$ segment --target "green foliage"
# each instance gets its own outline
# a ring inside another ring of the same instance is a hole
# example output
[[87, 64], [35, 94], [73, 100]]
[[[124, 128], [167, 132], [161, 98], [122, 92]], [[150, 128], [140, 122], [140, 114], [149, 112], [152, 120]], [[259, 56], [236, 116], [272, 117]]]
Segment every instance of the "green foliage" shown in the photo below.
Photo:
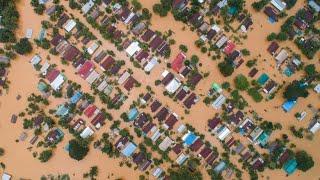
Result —
[[259, 0], [261, 1], [254, 2], [251, 4], [253, 8], [257, 11], [260, 11], [264, 6], [268, 4], [270, 0]]
[[277, 36], [276, 39], [280, 41], [286, 41], [288, 39], [288, 35], [284, 32], [280, 32]]
[[267, 36], [267, 40], [269, 41], [273, 41], [273, 40], [277, 39], [277, 34], [273, 32], [271, 33]]
[[304, 172], [308, 171], [308, 170], [314, 166], [314, 162], [313, 159], [307, 152], [303, 151], [298, 151], [295, 156], [298, 164], [297, 167], [300, 170]]
[[232, 65], [232, 64], [229, 63], [225, 61], [221, 62], [218, 64], [218, 67], [220, 71], [224, 77], [228, 77], [228, 76], [232, 75], [233, 71], [234, 73], [234, 69]]
[[0, 42], [5, 43], [11, 42], [15, 42], [16, 38], [15, 40], [15, 36], [13, 32], [9, 30], [4, 28], [5, 29], [0, 29]]
[[69, 141], [69, 156], [74, 159], [79, 161], [83, 159], [87, 154], [89, 150], [88, 145], [85, 143], [80, 142], [80, 140], [74, 139]]
[[167, 15], [168, 13], [171, 9], [172, 0], [160, 0], [160, 5], [159, 3], [155, 4], [154, 4], [153, 8], [153, 12], [156, 14], [157, 14], [162, 17], [168, 16]]
[[250, 51], [247, 49], [242, 49], [241, 52], [244, 56], [249, 56], [250, 55]]
[[320, 47], [320, 41], [315, 38], [311, 38], [307, 40], [303, 40], [302, 38], [297, 38], [295, 41], [295, 43], [305, 56], [307, 56], [308, 59], [312, 59], [316, 54], [319, 51]]
[[136, 11], [137, 11], [141, 10], [142, 6], [140, 2], [137, 0], [133, 0], [131, 1], [132, 5]]
[[314, 64], [310, 64], [306, 66], [305, 65], [304, 70], [307, 76], [313, 76], [317, 74], [316, 68]]
[[45, 150], [41, 152], [39, 156], [39, 160], [42, 162], [47, 162], [52, 156], [53, 155], [52, 150]]
[[248, 89], [250, 85], [249, 81], [247, 79], [244, 75], [240, 74], [238, 75], [237, 75], [234, 81], [235, 83], [236, 88], [242, 91]]
[[297, 0], [284, 0], [284, 2], [285, 2], [287, 6], [285, 7], [288, 9], [292, 9], [290, 8], [294, 7], [295, 3], [296, 5]]
[[288, 85], [285, 90], [283, 94], [284, 98], [288, 100], [295, 100], [299, 97], [303, 97], [306, 98], [309, 94], [307, 90], [303, 87], [300, 86], [300, 82], [298, 81], [294, 81]]
[[0, 156], [3, 156], [5, 152], [5, 150], [4, 149], [0, 147]]
[[255, 102], [261, 102], [263, 99], [263, 97], [256, 88], [251, 88], [248, 90], [248, 94], [252, 97]]
[[23, 38], [19, 40], [20, 41], [16, 43], [13, 48], [14, 48], [17, 53], [21, 55], [27, 54], [32, 52], [33, 49], [31, 44], [27, 38]]
[[184, 166], [180, 167], [180, 168], [176, 170], [170, 169], [168, 170], [170, 179], [173, 180], [202, 180], [202, 174], [198, 171], [191, 172], [187, 167]]
[[187, 52], [188, 50], [187, 46], [182, 44], [179, 46], [179, 49], [184, 52]]

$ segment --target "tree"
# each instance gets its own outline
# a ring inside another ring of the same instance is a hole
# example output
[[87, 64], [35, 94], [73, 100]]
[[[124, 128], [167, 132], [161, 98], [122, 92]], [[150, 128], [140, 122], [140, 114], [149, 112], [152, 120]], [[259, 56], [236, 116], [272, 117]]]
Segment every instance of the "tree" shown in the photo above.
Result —
[[250, 55], [250, 51], [247, 49], [242, 49], [241, 52], [244, 56], [249, 56]]
[[2, 148], [0, 148], [0, 156], [3, 156], [5, 152], [6, 151]]
[[229, 77], [227, 76], [233, 75], [231, 74], [235, 71], [234, 70], [233, 66], [229, 63], [224, 61], [225, 62], [222, 62], [218, 64], [218, 67], [220, 71], [223, 75], [225, 77]]
[[287, 6], [286, 5], [287, 9], [290, 9], [296, 4], [297, 0], [284, 0]]
[[305, 151], [297, 151], [295, 155], [297, 162], [298, 165], [297, 166], [298, 169], [304, 172], [308, 171], [308, 170], [314, 166], [314, 162], [312, 157]]
[[17, 42], [14, 46], [14, 48], [17, 53], [21, 55], [27, 54], [31, 52], [32, 52], [33, 49], [31, 44], [27, 38], [23, 38], [18, 41], [20, 42]]
[[52, 154], [52, 150], [44, 150], [44, 151], [40, 153], [39, 160], [42, 162], [46, 162], [51, 158], [53, 153]]
[[7, 29], [3, 28], [4, 29], [0, 29], [0, 42], [5, 43], [11, 42], [15, 42], [16, 38], [15, 40], [15, 36], [13, 32]]
[[248, 90], [248, 94], [252, 97], [255, 102], [261, 102], [263, 99], [263, 97], [256, 88], [251, 88]]
[[184, 52], [187, 52], [188, 50], [187, 46], [182, 44], [179, 46], [179, 49]]
[[249, 82], [245, 76], [241, 74], [237, 75], [239, 76], [236, 76], [235, 80], [234, 80], [236, 88], [242, 91], [248, 89], [249, 85], [250, 86]]
[[132, 0], [132, 4], [135, 10], [137, 11], [141, 10], [142, 6], [140, 2], [137, 0]]
[[313, 76], [317, 74], [316, 68], [314, 64], [310, 64], [304, 67], [305, 74], [306, 72], [307, 76]]
[[170, 169], [168, 170], [170, 179], [173, 180], [201, 180], [203, 178], [201, 173], [198, 171], [191, 172], [187, 167], [184, 166], [176, 170]]
[[284, 32], [280, 32], [277, 36], [277, 40], [282, 41], [286, 41], [288, 39], [288, 35]]
[[253, 8], [257, 11], [259, 11], [267, 4], [269, 4], [267, 3], [271, 0], [259, 0], [261, 1], [254, 2], [251, 4]]
[[267, 40], [270, 41], [272, 41], [276, 39], [277, 38], [277, 34], [273, 32], [271, 33], [267, 36]]
[[78, 140], [74, 139], [69, 141], [69, 156], [74, 159], [79, 161], [83, 159], [87, 154], [89, 150], [88, 145], [84, 143], [82, 143]]
[[309, 94], [307, 90], [306, 91], [305, 87], [301, 86], [301, 83], [298, 81], [293, 81], [292, 83], [287, 86], [283, 94], [284, 98], [288, 100], [295, 100], [299, 97], [303, 97], [306, 98]]

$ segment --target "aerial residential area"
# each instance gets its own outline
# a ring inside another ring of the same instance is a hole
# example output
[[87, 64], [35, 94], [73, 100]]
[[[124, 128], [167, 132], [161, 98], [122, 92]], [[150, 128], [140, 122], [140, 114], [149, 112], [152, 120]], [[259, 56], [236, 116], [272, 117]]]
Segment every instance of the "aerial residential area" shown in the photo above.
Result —
[[320, 0], [0, 0], [0, 175], [3, 180], [78, 180], [82, 179], [115, 180], [203, 180], [237, 179], [246, 180], [270, 179], [315, 180], [320, 179], [320, 53]]

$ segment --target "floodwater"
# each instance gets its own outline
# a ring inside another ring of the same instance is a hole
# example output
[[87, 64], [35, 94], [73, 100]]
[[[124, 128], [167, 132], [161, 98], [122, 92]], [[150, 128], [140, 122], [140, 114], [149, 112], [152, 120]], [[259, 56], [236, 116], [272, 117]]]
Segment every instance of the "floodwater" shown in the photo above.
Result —
[[[142, 172], [125, 167], [118, 167], [120, 159], [111, 159], [91, 147], [88, 156], [79, 163], [70, 158], [64, 148], [71, 136], [67, 133], [54, 151], [54, 155], [51, 160], [46, 163], [41, 163], [32, 156], [32, 152], [26, 149], [30, 146], [28, 142], [32, 135], [32, 131], [28, 132], [29, 136], [25, 142], [15, 142], [23, 130], [21, 121], [16, 124], [10, 124], [11, 115], [23, 111], [27, 103], [27, 97], [33, 92], [37, 92], [36, 85], [38, 81], [37, 73], [28, 62], [35, 53], [39, 53], [43, 59], [49, 54], [41, 49], [36, 49], [29, 56], [19, 57], [13, 62], [9, 72], [10, 88], [8, 93], [0, 97], [0, 146], [6, 150], [6, 154], [0, 160], [6, 164], [6, 172], [17, 178], [36, 179], [45, 174], [59, 174], [68, 173], [72, 179], [81, 179], [83, 173], [87, 172], [91, 166], [97, 165], [99, 169], [99, 179], [114, 179], [118, 178], [127, 179], [137, 179]], [[218, 111], [204, 105], [201, 101], [192, 107], [190, 114], [186, 115], [182, 105], [163, 95], [163, 87], [154, 85], [154, 81], [160, 78], [161, 73], [166, 67], [164, 60], [148, 76], [141, 70], [136, 70], [124, 52], [118, 52], [114, 46], [104, 40], [102, 48], [115, 51], [117, 59], [122, 59], [126, 61], [126, 67], [135, 70], [133, 75], [143, 86], [139, 88], [135, 88], [128, 94], [129, 98], [119, 111], [110, 111], [115, 119], [119, 119], [121, 113], [127, 110], [132, 102], [137, 98], [140, 93], [146, 92], [145, 85], [150, 85], [155, 93], [155, 97], [185, 120], [181, 122], [191, 124], [199, 132], [205, 135], [206, 139], [218, 148], [219, 153], [223, 151], [220, 142], [207, 131], [207, 120], [215, 115]], [[188, 26], [175, 21], [170, 13], [167, 17], [163, 18], [153, 15], [151, 22], [151, 29], [163, 32], [170, 30], [174, 32], [172, 38], [176, 40], [176, 44], [172, 46], [171, 60], [179, 53], [179, 44], [185, 44], [189, 48], [187, 55], [189, 57], [194, 54], [198, 55], [202, 64], [201, 72], [210, 72], [210, 76], [202, 80], [198, 85], [195, 92], [199, 94], [206, 94], [212, 82], [222, 83], [226, 81], [217, 68], [217, 61], [213, 61], [206, 54], [202, 54], [198, 48], [194, 46], [194, 41], [198, 39], [198, 34], [189, 30]], [[283, 20], [275, 24], [269, 24], [266, 17], [262, 12], [254, 13], [250, 5], [253, 0], [248, 0], [247, 8], [252, 15], [254, 24], [248, 34], [248, 38], [243, 41], [243, 45], [236, 45], [240, 49], [244, 47], [250, 50], [251, 56], [245, 59], [255, 58], [260, 54], [257, 67], [260, 71], [257, 76], [266, 71], [270, 76], [279, 83], [297, 78], [300, 74], [298, 73], [289, 78], [285, 78], [279, 71], [274, 69], [274, 59], [267, 52], [268, 43], [264, 38], [272, 31], [278, 32]], [[289, 127], [293, 125], [300, 127], [307, 127], [312, 113], [306, 106], [310, 104], [319, 109], [319, 96], [312, 91], [307, 99], [299, 99], [298, 105], [289, 113], [284, 113], [281, 108], [277, 109], [273, 106], [280, 106], [283, 101], [281, 90], [273, 100], [268, 102], [254, 103], [246, 93], [241, 93], [251, 106], [248, 108], [255, 111], [265, 119], [274, 122], [281, 122], [283, 129], [274, 133], [271, 138], [274, 139], [282, 134], [290, 134]], [[301, 140], [290, 136], [290, 141], [297, 145], [297, 149], [303, 149], [312, 155], [316, 163], [314, 168], [306, 173], [297, 172], [288, 179], [318, 179], [319, 163], [320, 157], [316, 147], [320, 146], [319, 134], [315, 134], [313, 141], [305, 139]], [[47, 19], [47, 16], [39, 16], [34, 13], [28, 2], [19, 1], [18, 8], [21, 15], [20, 28], [18, 34], [22, 38], [27, 28], [33, 28], [33, 39], [37, 36], [41, 27], [41, 20]], [[73, 67], [62, 65], [59, 57], [51, 57], [50, 62], [58, 65], [58, 69], [64, 69], [67, 78], [82, 85], [82, 91], [91, 92], [89, 85], [76, 74]], [[285, 174], [282, 170], [270, 171], [266, 170], [263, 174], [262, 179], [285, 179]], [[67, 9], [71, 13], [89, 27], [82, 15], [77, 11], [70, 10], [66, 1], [61, 1]], [[303, 122], [298, 122], [294, 117], [294, 113], [306, 110], [308, 115]], [[232, 82], [233, 77], [240, 73], [247, 75], [249, 69], [243, 64], [228, 80]], [[141, 3], [151, 11], [156, 0], [140, 0]], [[291, 42], [280, 43], [280, 47], [290, 47], [293, 51], [300, 52]], [[287, 13], [292, 15], [304, 3], [299, 0], [296, 6]], [[108, 123], [96, 133], [97, 138], [103, 132], [107, 131], [111, 123]], [[238, 156], [231, 156], [231, 161], [237, 165]], [[101, 35], [95, 30], [91, 29], [95, 36], [102, 40]], [[58, 104], [61, 100], [51, 100], [51, 106]], [[22, 96], [20, 101], [15, 100], [18, 94]], [[244, 173], [243, 178], [248, 180], [248, 174]], [[207, 175], [203, 169], [204, 178], [208, 179]], [[99, 108], [104, 106], [97, 101]], [[310, 62], [302, 56], [305, 63]], [[121, 127], [127, 126], [122, 122]]]

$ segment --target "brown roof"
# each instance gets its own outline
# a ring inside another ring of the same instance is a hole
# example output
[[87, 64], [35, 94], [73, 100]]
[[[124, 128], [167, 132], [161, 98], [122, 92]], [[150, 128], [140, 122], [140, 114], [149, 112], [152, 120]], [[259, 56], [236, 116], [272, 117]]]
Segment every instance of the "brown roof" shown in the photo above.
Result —
[[213, 129], [217, 127], [217, 126], [221, 121], [221, 119], [217, 117], [214, 118], [208, 121], [208, 124], [209, 128]]
[[267, 50], [269, 53], [273, 55], [277, 50], [279, 47], [278, 43], [274, 41], [269, 45], [269, 46]]
[[218, 154], [214, 153], [212, 153], [206, 160], [207, 163], [212, 166], [214, 161], [215, 161], [218, 156]]
[[146, 114], [145, 113], [141, 113], [138, 118], [134, 121], [134, 125], [140, 128], [141, 128], [146, 124], [144, 123], [148, 122], [148, 118]]
[[181, 90], [177, 93], [176, 98], [180, 101], [182, 101], [186, 96], [186, 95], [190, 93], [191, 92], [187, 91], [183, 88], [181, 88]]
[[167, 85], [174, 79], [174, 75], [170, 72], [162, 79], [162, 84], [166, 86]]
[[173, 152], [175, 152], [176, 154], [180, 154], [183, 148], [183, 145], [181, 144], [177, 144], [172, 148]]
[[277, 14], [275, 10], [269, 6], [267, 6], [266, 8], [265, 6], [264, 12], [267, 16], [271, 17], [273, 20], [277, 21], [278, 19]]
[[210, 29], [207, 34], [207, 39], [210, 40], [218, 33], [215, 31], [216, 30]]
[[191, 71], [191, 69], [187, 66], [186, 65], [184, 69], [183, 67], [183, 69], [180, 73], [180, 75], [183, 75], [181, 76], [186, 77]]
[[193, 75], [189, 81], [189, 83], [190, 83], [195, 86], [199, 83], [202, 78], [202, 75], [198, 73], [194, 74], [196, 75]]
[[149, 42], [150, 47], [153, 51], [157, 49], [164, 41], [161, 37], [157, 35], [155, 38], [154, 37], [150, 43]]
[[106, 118], [103, 112], [101, 112], [95, 116], [91, 122], [95, 127], [99, 122], [101, 126], [103, 125], [105, 120], [106, 120]]
[[135, 58], [140, 62], [144, 59], [147, 59], [149, 57], [149, 53], [146, 51], [143, 50], [139, 52]]
[[69, 16], [67, 14], [63, 13], [60, 17], [57, 23], [57, 26], [62, 27], [62, 25], [66, 23], [69, 19]]
[[80, 51], [75, 47], [70, 45], [66, 50], [63, 56], [63, 60], [64, 59], [68, 61], [73, 61], [80, 53]]
[[115, 62], [114, 58], [112, 56], [108, 56], [100, 65], [103, 70], [106, 71], [112, 66]]
[[207, 146], [206, 146], [200, 151], [199, 155], [200, 153], [201, 157], [203, 157], [205, 160], [212, 152], [211, 148]]
[[134, 86], [137, 82], [136, 79], [134, 79], [131, 75], [127, 80], [124, 85], [124, 88], [128, 91], [130, 91]]
[[170, 114], [170, 115], [166, 121], [165, 120], [165, 124], [170, 128], [168, 129], [172, 129], [174, 125], [175, 125], [178, 120], [176, 116], [174, 114]]
[[155, 125], [155, 124], [151, 122], [150, 122], [142, 128], [142, 130], [146, 135]]
[[249, 73], [249, 77], [254, 77], [258, 72], [259, 71], [255, 68], [251, 69], [251, 71]]
[[143, 97], [142, 99], [147, 102], [151, 97], [151, 94], [150, 93], [146, 93]]
[[110, 73], [114, 75], [118, 73], [121, 68], [122, 67], [118, 64], [114, 64], [116, 65], [113, 65], [109, 71]]
[[155, 34], [155, 32], [149, 29], [147, 29], [145, 33], [141, 36], [141, 39], [146, 42], [150, 41], [150, 40]]
[[202, 138], [198, 138], [190, 147], [190, 148], [193, 152], [197, 152], [203, 145], [204, 144], [202, 140], [200, 139]]
[[64, 38], [62, 35], [58, 34], [56, 35], [55, 35], [51, 41], [51, 43], [53, 46], [57, 46]]
[[160, 110], [155, 116], [159, 121], [162, 121], [166, 119], [169, 114], [169, 110], [165, 107], [161, 107], [163, 108], [161, 109]]
[[154, 112], [158, 110], [158, 108], [160, 108], [162, 104], [157, 100], [156, 100], [151, 104], [150, 108], [151, 106], [151, 111]]
[[195, 102], [196, 98], [197, 98], [195, 93], [193, 93], [190, 95], [189, 96], [183, 103], [189, 110], [194, 103], [195, 105]]

